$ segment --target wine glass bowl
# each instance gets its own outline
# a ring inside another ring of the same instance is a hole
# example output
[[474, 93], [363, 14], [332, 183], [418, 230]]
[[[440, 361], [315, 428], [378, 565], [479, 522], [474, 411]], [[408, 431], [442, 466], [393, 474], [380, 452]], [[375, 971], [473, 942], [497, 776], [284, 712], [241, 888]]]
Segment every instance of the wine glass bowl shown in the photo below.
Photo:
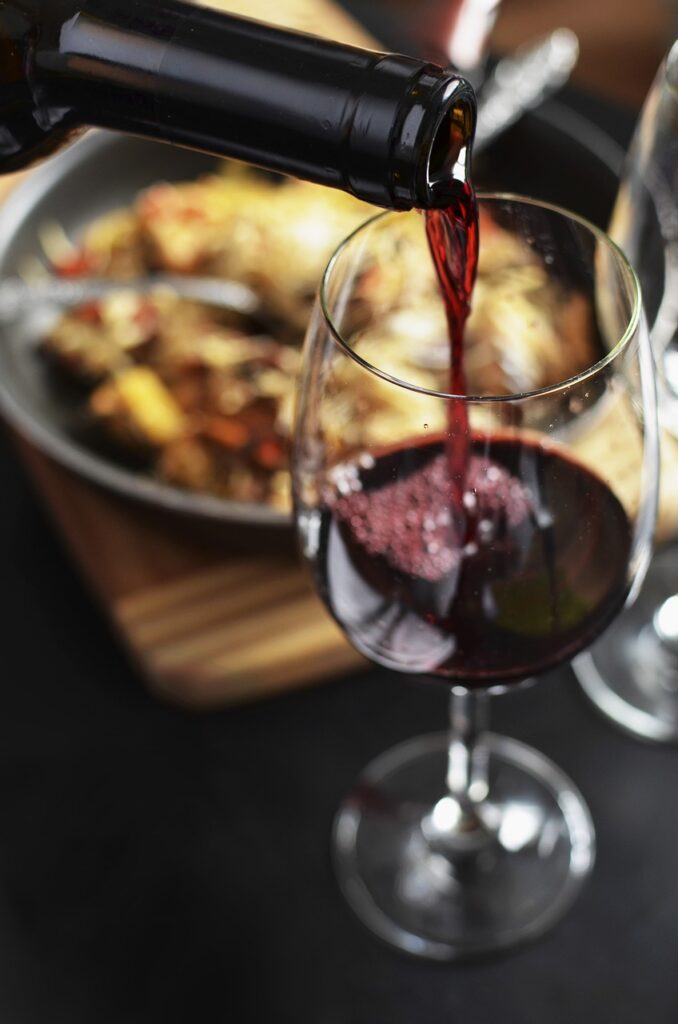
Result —
[[[302, 549], [318, 592], [352, 644], [372, 661], [402, 673], [436, 678], [452, 686], [452, 732], [413, 740], [370, 765], [336, 818], [336, 866], [346, 895], [362, 919], [388, 942], [417, 954], [444, 960], [510, 946], [545, 929], [568, 906], [593, 863], [594, 838], [587, 809], [573, 785], [545, 758], [514, 741], [484, 735], [485, 696], [565, 662], [599, 635], [623, 605], [648, 563], [656, 498], [657, 454], [651, 363], [636, 279], [620, 252], [599, 231], [563, 210], [512, 196], [480, 197], [480, 265], [465, 341], [466, 395], [449, 393], [449, 353], [445, 317], [421, 219], [417, 214], [379, 215], [344, 242], [327, 269], [308, 334], [298, 405], [294, 479], [295, 509]], [[625, 459], [606, 461], [604, 436], [624, 436]]]

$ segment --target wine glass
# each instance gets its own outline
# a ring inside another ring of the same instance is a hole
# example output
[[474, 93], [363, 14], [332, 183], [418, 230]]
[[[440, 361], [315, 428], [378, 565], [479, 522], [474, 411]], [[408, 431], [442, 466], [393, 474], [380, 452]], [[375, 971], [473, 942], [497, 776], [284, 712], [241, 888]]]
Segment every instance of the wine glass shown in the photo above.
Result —
[[[383, 754], [367, 767], [338, 813], [334, 830], [335, 866], [347, 900], [372, 931], [399, 949], [430, 959], [453, 959], [505, 948], [542, 932], [569, 907], [594, 862], [594, 833], [588, 810], [573, 783], [546, 757], [514, 740], [486, 733], [487, 698], [568, 660], [603, 631], [639, 583], [649, 560], [657, 487], [657, 439], [653, 373], [637, 280], [623, 256], [604, 234], [579, 218], [549, 205], [505, 195], [480, 196], [480, 266], [466, 338], [465, 367], [468, 395], [448, 395], [449, 362], [444, 315], [420, 214], [379, 214], [339, 248], [326, 271], [308, 333], [298, 400], [293, 476], [295, 511], [302, 551], [320, 597], [354, 646], [378, 665], [451, 686], [450, 730], [416, 738]], [[624, 437], [624, 459], [608, 457], [610, 439]]]
[[[662, 442], [663, 506], [676, 508], [669, 489], [675, 489], [678, 463], [678, 241], [678, 40], [661, 66], [646, 101], [631, 146], [610, 227], [610, 235], [619, 243], [639, 275], [651, 332], [651, 342], [657, 366], [660, 421], [664, 430]], [[575, 662], [574, 668], [585, 692], [601, 711], [627, 731], [642, 738], [662, 742], [678, 742], [678, 553], [674, 542], [655, 556], [639, 599], [590, 650]]]

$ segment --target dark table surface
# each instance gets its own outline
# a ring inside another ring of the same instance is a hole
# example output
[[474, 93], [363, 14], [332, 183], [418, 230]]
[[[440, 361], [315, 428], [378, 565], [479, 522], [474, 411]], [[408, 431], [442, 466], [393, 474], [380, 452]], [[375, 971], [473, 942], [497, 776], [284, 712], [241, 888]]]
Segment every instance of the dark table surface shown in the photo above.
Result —
[[[416, 733], [440, 729], [446, 718], [445, 692], [408, 683], [381, 669], [254, 706], [210, 715], [194, 716], [153, 702], [129, 668], [63, 550], [5, 439], [0, 444], [3, 675], [0, 696], [0, 1015], [1, 1024], [171, 1024], [198, 1021], [276, 1022], [284, 1024], [438, 1024], [442, 1021], [569, 1024], [589, 1022], [675, 1024], [678, 1019], [678, 751], [644, 746], [619, 734], [586, 703], [568, 670], [554, 674], [535, 688], [494, 701], [494, 729], [532, 744], [558, 763], [584, 792], [597, 826], [598, 858], [593, 876], [567, 918], [545, 938], [508, 956], [477, 965], [443, 966], [414, 961], [386, 949], [354, 919], [335, 886], [328, 854], [333, 811], [359, 771], [375, 754]], [[588, 99], [568, 99], [625, 143], [631, 124], [629, 117]]]

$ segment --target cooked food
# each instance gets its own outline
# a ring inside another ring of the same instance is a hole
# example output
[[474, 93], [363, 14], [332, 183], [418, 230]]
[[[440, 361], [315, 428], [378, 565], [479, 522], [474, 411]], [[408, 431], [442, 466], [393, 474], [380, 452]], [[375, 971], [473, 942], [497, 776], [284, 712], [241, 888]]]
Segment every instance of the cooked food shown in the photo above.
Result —
[[152, 371], [143, 367], [135, 367], [123, 371], [97, 389], [91, 400], [91, 409], [114, 438], [118, 439], [122, 444], [160, 449], [185, 435], [187, 424], [181, 409], [172, 395]]
[[[129, 210], [114, 212], [93, 223], [75, 246], [54, 226], [44, 232], [43, 244], [57, 274], [107, 277], [130, 283], [103, 299], [67, 311], [44, 340], [44, 350], [63, 371], [86, 386], [89, 416], [117, 449], [171, 484], [239, 501], [260, 502], [287, 512], [291, 506], [288, 472], [294, 385], [300, 361], [300, 345], [322, 271], [335, 246], [374, 211], [343, 193], [228, 166], [222, 173], [184, 184], [158, 184], [139, 195]], [[589, 361], [595, 339], [582, 302], [556, 295], [538, 258], [510, 235], [491, 224], [484, 224], [479, 276], [467, 332], [467, 387], [473, 393], [483, 357], [483, 380], [499, 393], [529, 390], [576, 372]], [[444, 313], [433, 273], [421, 274], [428, 263], [423, 226], [414, 218], [402, 218], [402, 230], [383, 235], [382, 248], [363, 269], [352, 325], [353, 341], [361, 356], [397, 376], [430, 389], [446, 390], [449, 354]], [[352, 400], [335, 409], [326, 427], [346, 444], [388, 442], [401, 431], [410, 406], [390, 387], [366, 386], [365, 374], [347, 360], [341, 372], [353, 375]], [[180, 297], [164, 288], [135, 294], [133, 280], [156, 272], [217, 277], [246, 283], [260, 296], [262, 316], [252, 318]], [[559, 320], [551, 315], [556, 301], [563, 307]], [[550, 348], [550, 362], [543, 359], [544, 343]]]
[[140, 297], [129, 291], [116, 292], [99, 302], [75, 309], [60, 319], [44, 342], [45, 350], [72, 376], [92, 387], [87, 406], [96, 424], [119, 448], [121, 454], [143, 461], [164, 480], [184, 487], [214, 493], [234, 500], [263, 502], [285, 510], [289, 509], [289, 403], [301, 350], [264, 334], [246, 333], [244, 324], [234, 323], [229, 312], [188, 301], [160, 288]]

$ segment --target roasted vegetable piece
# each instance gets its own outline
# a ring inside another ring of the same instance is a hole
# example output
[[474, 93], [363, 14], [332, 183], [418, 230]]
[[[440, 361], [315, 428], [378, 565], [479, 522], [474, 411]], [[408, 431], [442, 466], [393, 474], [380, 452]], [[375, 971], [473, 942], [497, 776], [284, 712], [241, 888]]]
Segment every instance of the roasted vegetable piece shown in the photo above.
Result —
[[185, 416], [172, 395], [153, 371], [145, 367], [134, 367], [119, 373], [95, 390], [90, 399], [90, 408], [95, 417], [103, 424], [111, 435], [127, 447], [158, 449], [184, 436], [187, 426]]

